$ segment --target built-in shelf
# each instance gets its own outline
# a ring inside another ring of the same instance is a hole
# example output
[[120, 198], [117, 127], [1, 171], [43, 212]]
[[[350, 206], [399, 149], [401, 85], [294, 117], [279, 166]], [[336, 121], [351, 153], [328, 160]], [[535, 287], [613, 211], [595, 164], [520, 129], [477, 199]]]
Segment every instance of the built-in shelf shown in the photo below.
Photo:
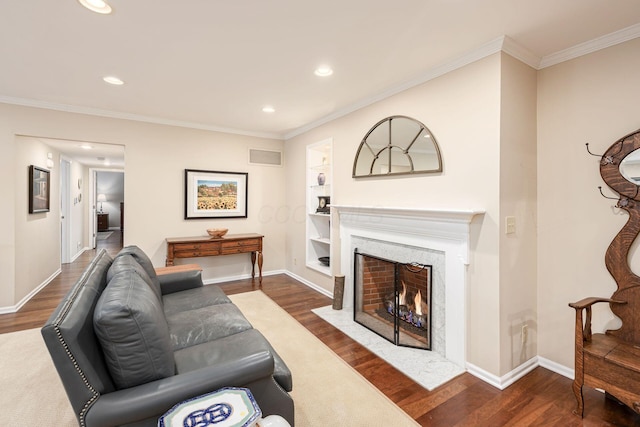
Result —
[[309, 166], [309, 169], [312, 170], [320, 172], [323, 172], [330, 169], [331, 165], [329, 163], [325, 163], [326, 164], [315, 165], [313, 166]]
[[[307, 199], [306, 204], [306, 266], [331, 277], [331, 268], [321, 263], [318, 259], [322, 257], [331, 257], [330, 214], [315, 211], [319, 208], [319, 197], [331, 197], [331, 181], [332, 177], [331, 162], [332, 140], [328, 139], [307, 147], [306, 168]], [[320, 173], [324, 174], [324, 184], [320, 185], [318, 179]]]
[[331, 244], [331, 240], [328, 238], [317, 237], [313, 238], [313, 236], [310, 240], [315, 242], [329, 245]]

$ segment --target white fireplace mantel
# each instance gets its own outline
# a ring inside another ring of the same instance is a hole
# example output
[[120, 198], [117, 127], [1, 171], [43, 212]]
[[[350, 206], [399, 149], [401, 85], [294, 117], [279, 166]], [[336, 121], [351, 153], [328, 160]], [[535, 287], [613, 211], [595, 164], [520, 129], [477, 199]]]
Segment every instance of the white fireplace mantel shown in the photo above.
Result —
[[345, 276], [344, 306], [346, 310], [353, 310], [353, 244], [354, 238], [363, 238], [438, 251], [445, 254], [444, 270], [446, 297], [445, 319], [446, 339], [445, 357], [463, 368], [466, 364], [466, 270], [469, 262], [470, 225], [476, 215], [483, 215], [484, 211], [478, 209], [458, 210], [378, 207], [362, 206], [332, 205], [332, 212], [337, 215], [340, 233], [339, 253], [333, 253], [340, 258], [341, 271]]
[[393, 217], [400, 217], [409, 218], [414, 217], [451, 222], [470, 223], [475, 215], [486, 213], [484, 210], [471, 209], [467, 210], [441, 209], [408, 208], [404, 207], [387, 207], [365, 206], [339, 205], [331, 205], [331, 207], [341, 213], [351, 213]]

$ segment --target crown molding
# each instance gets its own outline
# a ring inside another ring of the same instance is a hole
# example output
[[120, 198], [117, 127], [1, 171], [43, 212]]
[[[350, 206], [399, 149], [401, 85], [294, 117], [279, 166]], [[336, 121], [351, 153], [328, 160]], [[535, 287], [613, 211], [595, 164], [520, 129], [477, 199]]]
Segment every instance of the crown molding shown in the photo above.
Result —
[[505, 36], [501, 36], [486, 43], [464, 54], [453, 60], [439, 66], [432, 68], [410, 80], [387, 89], [372, 96], [363, 99], [357, 102], [298, 128], [284, 135], [284, 139], [287, 140], [304, 133], [321, 125], [337, 119], [382, 100], [431, 80], [501, 51], [504, 43]]
[[374, 95], [292, 131], [284, 135], [285, 141], [312, 129], [401, 92], [421, 84], [491, 55], [500, 51], [504, 52], [537, 70], [547, 67], [624, 42], [640, 37], [640, 24], [634, 25], [558, 52], [545, 56], [541, 58], [508, 36], [502, 36], [490, 41], [471, 51], [455, 59], [440, 66], [433, 68], [413, 79]]
[[272, 139], [283, 140], [283, 134], [257, 132], [223, 127], [193, 122], [165, 119], [156, 117], [140, 115], [100, 109], [62, 104], [24, 98], [19, 98], [0, 95], [0, 103], [29, 107], [40, 108], [58, 111], [96, 116], [110, 118], [127, 120], [148, 123], [193, 129], [217, 132], [247, 136]]
[[640, 37], [640, 24], [636, 24], [631, 26], [597, 38], [574, 46], [543, 57], [541, 61], [538, 69], [542, 69], [597, 51]]
[[514, 40], [508, 36], [504, 36], [502, 51], [535, 69], [539, 69], [541, 58], [523, 46], [519, 44]]
[[9, 104], [104, 117], [195, 129], [269, 139], [287, 140], [363, 108], [458, 69], [496, 53], [504, 52], [537, 70], [545, 68], [640, 37], [640, 23], [631, 26], [540, 58], [508, 36], [500, 36], [450, 61], [426, 71], [411, 79], [368, 97], [285, 134], [250, 131], [192, 122], [173, 120], [134, 114], [54, 103], [30, 99], [9, 97], [0, 95], [0, 103]]

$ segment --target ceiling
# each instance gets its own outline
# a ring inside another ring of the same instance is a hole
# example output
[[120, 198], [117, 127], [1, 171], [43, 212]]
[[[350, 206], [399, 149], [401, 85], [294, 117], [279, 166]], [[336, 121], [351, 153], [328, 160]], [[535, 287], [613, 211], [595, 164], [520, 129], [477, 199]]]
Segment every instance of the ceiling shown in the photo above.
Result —
[[[0, 17], [0, 102], [28, 105], [114, 117], [283, 139], [417, 83], [442, 70], [468, 60], [506, 40], [531, 65], [538, 69], [566, 50], [625, 29], [635, 37], [640, 36], [640, 2], [636, 0], [400, 0], [325, 0], [318, 2], [295, 0], [108, 0], [115, 11], [109, 15], [96, 14], [82, 7], [77, 0], [3, 0]], [[314, 76], [314, 68], [327, 63], [335, 72], [329, 77]], [[126, 81], [122, 86], [110, 86], [101, 79], [112, 74]], [[273, 105], [275, 113], [263, 113], [262, 106]]]

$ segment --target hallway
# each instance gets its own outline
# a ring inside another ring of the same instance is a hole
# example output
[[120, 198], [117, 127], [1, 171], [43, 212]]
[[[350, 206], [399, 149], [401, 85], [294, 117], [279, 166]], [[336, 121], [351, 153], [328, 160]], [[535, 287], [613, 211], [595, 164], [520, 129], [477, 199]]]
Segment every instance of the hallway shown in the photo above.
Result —
[[0, 333], [4, 333], [33, 328], [38, 328], [42, 326], [51, 314], [51, 309], [56, 306], [74, 284], [82, 272], [100, 250], [105, 249], [111, 256], [115, 256], [122, 247], [122, 231], [115, 230], [107, 239], [97, 241], [96, 249], [84, 251], [74, 262], [67, 264], [62, 264], [60, 274], [21, 308], [18, 312], [0, 315]]

